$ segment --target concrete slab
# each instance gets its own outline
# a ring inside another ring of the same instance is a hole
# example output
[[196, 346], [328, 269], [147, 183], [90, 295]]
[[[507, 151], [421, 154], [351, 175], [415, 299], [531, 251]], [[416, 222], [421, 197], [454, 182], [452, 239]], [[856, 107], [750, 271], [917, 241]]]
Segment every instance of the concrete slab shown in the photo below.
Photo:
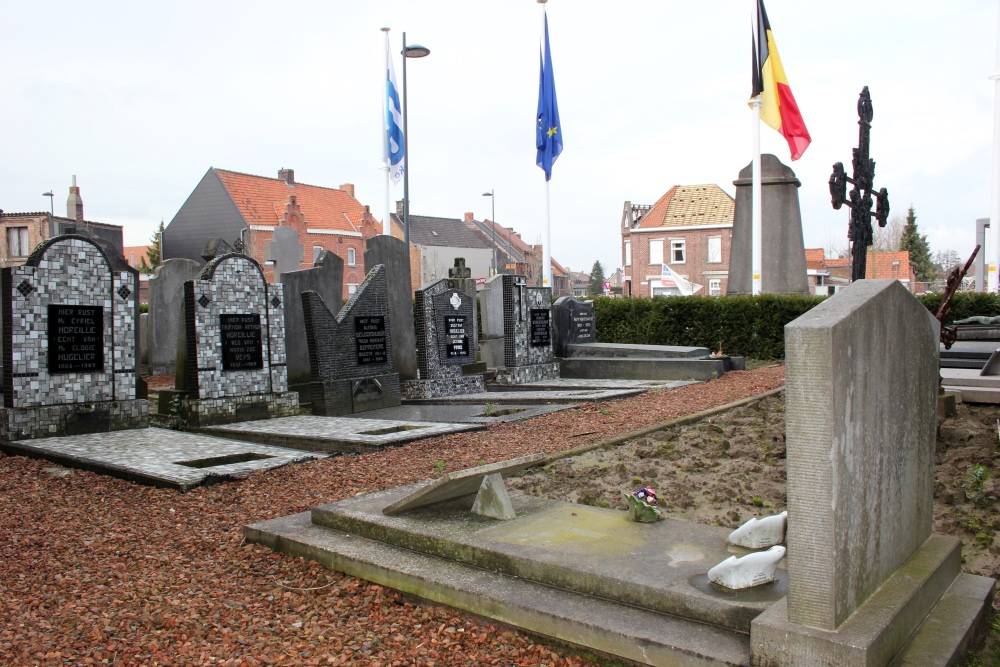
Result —
[[387, 515], [396, 514], [428, 505], [464, 496], [478, 492], [485, 477], [495, 473], [506, 476], [533, 466], [548, 458], [544, 453], [537, 454], [461, 470], [448, 473], [428, 483], [420, 485], [382, 508], [382, 513]]
[[990, 389], [1000, 389], [1000, 376], [983, 376], [978, 369], [940, 368], [940, 374], [942, 381], [942, 385], [949, 386], [953, 386], [978, 387]]
[[471, 494], [389, 516], [383, 510], [399, 505], [400, 500], [436, 483], [432, 481], [356, 497], [312, 509], [312, 523], [399, 547], [563, 589], [746, 633], [753, 618], [787, 593], [787, 573], [781, 568], [774, 583], [741, 591], [727, 591], [708, 583], [707, 570], [732, 554], [743, 555], [747, 550], [727, 545], [728, 529], [669, 519], [652, 524], [630, 522], [624, 512], [511, 493], [516, 519], [500, 522], [471, 513], [478, 484]]
[[659, 380], [637, 379], [619, 379], [605, 378], [585, 379], [567, 378], [563, 377], [527, 383], [510, 388], [504, 388], [508, 390], [534, 391], [543, 389], [556, 390], [564, 390], [625, 389], [640, 389], [644, 390], [661, 389], [669, 389], [698, 383], [698, 381], [690, 380]]
[[560, 359], [560, 376], [569, 378], [588, 379], [604, 378], [658, 380], [711, 380], [722, 376], [728, 370], [726, 360], [719, 358], [654, 358], [632, 357], [573, 357]]
[[14, 442], [0, 442], [0, 449], [8, 454], [48, 459], [64, 465], [122, 478], [144, 484], [187, 490], [210, 481], [228, 479], [251, 472], [275, 468], [291, 463], [323, 458], [322, 454], [303, 453], [299, 451], [158, 428], [148, 428], [86, 435], [45, 438]]
[[313, 525], [307, 512], [247, 526], [243, 532], [248, 540], [287, 554], [313, 560], [329, 568], [426, 599], [561, 641], [630, 660], [638, 664], [689, 667], [750, 666], [749, 638], [745, 634], [555, 588], [370, 540], [357, 535]]
[[[460, 404], [464, 403], [483, 404], [488, 403], [508, 405], [513, 404], [523, 405], [592, 402], [600, 402], [639, 395], [648, 389], [644, 388], [628, 389], [605, 389], [553, 391], [531, 390], [508, 390], [507, 386], [503, 390], [491, 388], [490, 391], [447, 397], [448, 404]], [[419, 404], [439, 404], [443, 399], [404, 399], [404, 404], [412, 405]]]
[[552, 412], [576, 408], [576, 404], [544, 405], [532, 405], [506, 404], [499, 408], [493, 403], [451, 404], [450, 397], [434, 399], [440, 403], [409, 404], [365, 412], [344, 417], [388, 420], [484, 424], [521, 421]]
[[658, 345], [598, 343], [568, 344], [569, 357], [600, 357], [604, 358], [623, 357], [631, 357], [684, 359], [695, 359], [708, 357], [710, 349], [702, 347], [668, 346]]
[[376, 451], [388, 446], [399, 445], [416, 440], [440, 435], [485, 429], [485, 425], [355, 418], [300, 415], [296, 416], [206, 427], [202, 432], [220, 437], [304, 450], [331, 453], [351, 453]]

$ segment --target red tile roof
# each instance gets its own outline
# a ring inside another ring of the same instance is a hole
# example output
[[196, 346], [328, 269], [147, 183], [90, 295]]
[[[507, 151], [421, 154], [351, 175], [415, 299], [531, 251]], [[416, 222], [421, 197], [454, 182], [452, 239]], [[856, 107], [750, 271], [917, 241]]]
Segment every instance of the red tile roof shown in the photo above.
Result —
[[898, 252], [869, 252], [866, 264], [866, 279], [887, 279], [910, 280], [910, 267], [908, 250]]
[[365, 207], [349, 193], [343, 190], [298, 183], [291, 185], [280, 179], [251, 175], [219, 169], [214, 169], [246, 221], [250, 225], [276, 226], [282, 221], [290, 195], [294, 195], [309, 229], [322, 229], [361, 233]]
[[553, 258], [550, 257], [550, 261], [552, 266], [553, 271], [553, 275], [561, 275], [559, 276], [569, 275], [566, 269], [558, 262]]
[[142, 260], [146, 258], [148, 262], [147, 251], [155, 247], [151, 245], [145, 245], [141, 246], [123, 246], [123, 255], [126, 261], [134, 268], [138, 268]]
[[716, 184], [688, 186], [674, 186], [661, 197], [640, 220], [638, 227], [642, 229], [665, 227], [712, 225], [732, 225], [734, 213], [734, 200]]

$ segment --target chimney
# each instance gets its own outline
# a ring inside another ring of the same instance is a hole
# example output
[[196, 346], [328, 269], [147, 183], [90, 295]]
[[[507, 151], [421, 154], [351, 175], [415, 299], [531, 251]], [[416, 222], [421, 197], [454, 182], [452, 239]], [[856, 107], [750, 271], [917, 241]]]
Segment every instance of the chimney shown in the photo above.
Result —
[[472, 212], [466, 212], [464, 215], [464, 222], [472, 222], [474, 219], [474, 213]]
[[354, 184], [342, 184], [339, 188], [340, 190], [345, 192], [349, 194], [353, 198], [355, 194]]
[[398, 218], [402, 219], [404, 212], [404, 200], [396, 200], [396, 214]]
[[72, 175], [72, 184], [69, 189], [69, 195], [67, 199], [67, 217], [78, 222], [82, 222], [84, 218], [83, 204], [79, 188], [76, 181], [76, 175]]
[[278, 179], [285, 181], [289, 185], [295, 185], [294, 176], [294, 170], [282, 168], [278, 172]]

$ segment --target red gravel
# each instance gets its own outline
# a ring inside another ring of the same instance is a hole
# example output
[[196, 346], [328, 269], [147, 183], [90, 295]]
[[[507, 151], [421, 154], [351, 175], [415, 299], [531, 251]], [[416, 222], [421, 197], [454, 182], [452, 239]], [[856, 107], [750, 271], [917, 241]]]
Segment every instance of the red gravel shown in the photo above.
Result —
[[561, 412], [518, 423], [491, 425], [487, 431], [434, 438], [367, 455], [343, 456], [251, 475], [241, 481], [199, 488], [187, 493], [147, 487], [83, 471], [66, 476], [50, 476], [51, 463], [0, 454], [0, 660], [0, 665], [340, 665], [593, 665], [567, 649], [542, 645], [535, 639], [440, 606], [416, 603], [394, 592], [305, 561], [241, 542], [242, 525], [309, 509], [318, 504], [433, 477], [439, 460], [449, 471], [541, 451], [555, 452], [767, 391], [782, 384], [785, 369], [779, 366], [726, 374], [719, 380]]

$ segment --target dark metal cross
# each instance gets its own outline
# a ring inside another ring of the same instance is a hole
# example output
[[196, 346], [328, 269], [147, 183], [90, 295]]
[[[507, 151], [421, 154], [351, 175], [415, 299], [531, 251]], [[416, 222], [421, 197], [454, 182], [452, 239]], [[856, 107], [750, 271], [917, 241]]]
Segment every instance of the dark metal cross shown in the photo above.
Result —
[[[864, 86], [858, 101], [859, 127], [859, 146], [853, 149], [853, 177], [848, 177], [841, 162], [834, 164], [829, 183], [833, 208], [838, 211], [844, 203], [851, 208], [848, 236], [851, 245], [852, 267], [852, 281], [864, 279], [866, 271], [867, 248], [873, 244], [872, 211], [873, 203], [875, 207], [874, 216], [882, 228], [886, 226], [889, 213], [889, 202], [886, 188], [882, 188], [876, 193], [874, 203], [872, 194], [875, 168], [875, 161], [869, 157], [870, 130], [873, 113], [868, 87]], [[853, 187], [848, 196], [846, 183], [851, 183]]]

